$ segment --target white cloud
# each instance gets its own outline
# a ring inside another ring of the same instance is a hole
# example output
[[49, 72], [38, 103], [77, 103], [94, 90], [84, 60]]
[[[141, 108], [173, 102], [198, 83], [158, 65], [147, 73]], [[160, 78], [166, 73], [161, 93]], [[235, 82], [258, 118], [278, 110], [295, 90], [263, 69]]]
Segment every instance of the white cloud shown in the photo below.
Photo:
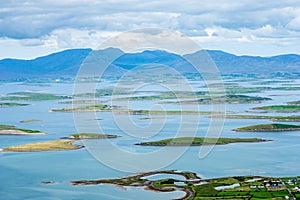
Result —
[[121, 32], [133, 29], [153, 27], [165, 28], [177, 31], [203, 42], [209, 46], [213, 46], [218, 43], [222, 46], [222, 42], [227, 43], [231, 42], [248, 43], [262, 42], [288, 49], [294, 49], [291, 45], [295, 44], [300, 38], [300, 0], [259, 1], [255, 0], [232, 1], [226, 0], [205, 0], [201, 1], [195, 0], [188, 1], [180, 0], [175, 1], [167, 0], [162, 1], [156, 0], [152, 1], [130, 0], [41, 0], [21, 1], [7, 0], [1, 2], [0, 15], [0, 34], [1, 42], [12, 38], [18, 45], [52, 49], [87, 47], [96, 47], [100, 42]]

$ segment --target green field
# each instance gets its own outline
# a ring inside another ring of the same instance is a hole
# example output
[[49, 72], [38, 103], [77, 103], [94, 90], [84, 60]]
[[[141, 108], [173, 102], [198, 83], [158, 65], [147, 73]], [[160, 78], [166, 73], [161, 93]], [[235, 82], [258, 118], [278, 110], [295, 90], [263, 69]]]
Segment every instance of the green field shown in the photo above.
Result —
[[260, 125], [255, 125], [242, 127], [240, 128], [234, 129], [234, 131], [243, 132], [267, 132], [284, 131], [293, 131], [300, 130], [300, 125], [296, 125], [282, 124], [258, 124]]
[[150, 146], [186, 146], [193, 145], [191, 146], [210, 145], [214, 145], [214, 144], [218, 145], [222, 145], [232, 143], [251, 142], [266, 142], [267, 140], [256, 138], [213, 138], [195, 137], [182, 137], [178, 138], [172, 138], [156, 141], [146, 142], [142, 142], [135, 145]]

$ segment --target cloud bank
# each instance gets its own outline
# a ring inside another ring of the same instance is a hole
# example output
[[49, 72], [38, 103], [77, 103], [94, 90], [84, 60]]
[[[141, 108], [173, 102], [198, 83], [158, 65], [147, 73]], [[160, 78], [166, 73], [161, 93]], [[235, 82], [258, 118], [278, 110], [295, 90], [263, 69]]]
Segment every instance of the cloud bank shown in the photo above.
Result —
[[[134, 29], [154, 27], [175, 30], [198, 41], [204, 47], [228, 50], [237, 53], [255, 53], [254, 50], [258, 51], [257, 54], [271, 54], [277, 51], [300, 52], [296, 46], [300, 46], [300, 0], [261, 1], [257, 0], [230, 1], [226, 0], [204, 0], [200, 1], [196, 0], [185, 1], [181, 0], [148, 1], [132, 0], [66, 0], [62, 1], [52, 0], [37, 0], [25, 1], [6, 0], [1, 2], [0, 15], [0, 44], [6, 46], [13, 45], [31, 49], [40, 48], [57, 49], [87, 47], [95, 48], [101, 42], [122, 32]], [[242, 50], [236, 47], [241, 45], [246, 49]], [[258, 49], [260, 45], [266, 49]]]

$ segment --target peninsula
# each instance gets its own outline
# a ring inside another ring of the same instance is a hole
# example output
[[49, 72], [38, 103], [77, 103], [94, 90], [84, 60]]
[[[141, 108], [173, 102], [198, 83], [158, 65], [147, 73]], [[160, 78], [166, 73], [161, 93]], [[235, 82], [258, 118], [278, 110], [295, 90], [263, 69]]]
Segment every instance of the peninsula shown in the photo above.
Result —
[[[85, 180], [71, 181], [71, 185], [78, 186], [104, 184], [110, 184], [118, 186], [133, 187], [144, 187], [145, 190], [149, 190], [157, 192], [168, 192], [181, 191], [186, 192], [184, 196], [177, 198], [182, 200], [203, 199], [285, 199], [296, 199], [300, 198], [299, 188], [300, 186], [299, 177], [285, 177], [281, 178], [257, 176], [240, 176], [205, 179], [200, 178], [196, 173], [185, 171], [182, 172], [174, 170], [167, 170], [163, 171], [157, 171], [141, 173], [134, 175], [113, 179]], [[155, 179], [155, 175], [165, 175], [166, 178], [160, 179], [159, 178]], [[149, 177], [153, 177], [150, 180]]]

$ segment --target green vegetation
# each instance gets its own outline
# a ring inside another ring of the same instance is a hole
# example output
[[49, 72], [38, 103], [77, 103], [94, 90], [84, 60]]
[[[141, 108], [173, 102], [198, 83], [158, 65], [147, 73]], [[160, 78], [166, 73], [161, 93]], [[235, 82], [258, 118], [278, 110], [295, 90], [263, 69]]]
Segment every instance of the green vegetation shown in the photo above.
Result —
[[44, 151], [48, 151], [67, 150], [71, 150], [83, 148], [83, 146], [77, 145], [73, 145], [74, 141], [70, 140], [54, 140], [52, 141], [42, 142], [38, 142], [16, 146], [7, 147], [3, 148], [3, 151], [8, 152], [29, 152]]
[[109, 105], [99, 104], [94, 104], [96, 105], [91, 105], [81, 106], [65, 108], [53, 109], [49, 110], [52, 112], [65, 112], [82, 111], [110, 111], [115, 107], [113, 107]]
[[39, 122], [42, 120], [30, 119], [28, 120], [21, 120], [20, 123], [30, 123], [35, 122]]
[[17, 128], [17, 127], [12, 125], [8, 125], [0, 124], [0, 135], [16, 135], [33, 134], [44, 134], [44, 133], [38, 130], [34, 130], [28, 129]]
[[181, 137], [179, 138], [172, 138], [156, 141], [138, 143], [138, 144], [135, 145], [150, 146], [186, 146], [190, 145], [194, 146], [207, 145], [214, 145], [214, 144], [218, 145], [222, 145], [231, 143], [250, 142], [266, 142], [267, 140], [256, 138], [214, 138], [194, 137]]
[[273, 121], [282, 122], [300, 122], [300, 116], [270, 116], [252, 115], [215, 115], [210, 117], [215, 118], [224, 118], [241, 119], [269, 119]]
[[243, 127], [235, 129], [234, 130], [234, 131], [243, 132], [267, 132], [284, 131], [293, 131], [300, 130], [300, 125], [296, 125], [282, 124], [259, 124], [261, 125], [256, 125]]
[[27, 106], [31, 104], [16, 103], [12, 102], [3, 102], [5, 103], [0, 103], [0, 108], [12, 107], [21, 106]]
[[299, 112], [300, 110], [300, 105], [274, 105], [270, 106], [264, 106], [252, 108], [254, 110], [263, 110], [268, 111], [285, 112]]
[[[292, 199], [299, 196], [299, 194], [294, 187], [299, 185], [299, 177], [292, 177], [276, 178], [270, 177], [248, 176], [229, 177], [209, 179], [202, 179], [197, 176], [186, 176], [187, 172], [179, 172], [172, 170], [166, 171], [158, 171], [142, 173], [135, 175], [114, 179], [92, 180], [86, 180], [72, 181], [71, 185], [84, 185], [107, 184], [113, 184], [119, 186], [144, 187], [145, 189], [159, 192], [182, 191], [186, 193], [184, 197], [178, 199], [187, 199], [191, 200], [202, 199], [229, 199], [227, 200], [236, 199], [247, 199], [251, 200], [266, 199], [282, 199], [286, 197]], [[185, 177], [185, 180], [177, 180], [172, 178], [168, 178], [155, 180], [149, 180], [144, 177], [154, 175], [161, 174], [181, 175]], [[285, 185], [291, 190], [291, 195], [288, 191]], [[195, 175], [195, 173], [190, 172], [189, 174]], [[179, 185], [175, 184], [177, 183], [182, 183]]]
[[15, 93], [10, 93], [6, 95], [8, 96], [2, 97], [1, 96], [0, 100], [16, 100], [33, 101], [52, 100], [66, 99], [70, 99], [73, 97], [67, 96], [58, 95], [46, 93], [27, 92], [13, 92]]
[[115, 135], [105, 134], [89, 133], [76, 133], [78, 134], [73, 134], [67, 137], [69, 139], [93, 139], [108, 138], [116, 138], [120, 136]]

